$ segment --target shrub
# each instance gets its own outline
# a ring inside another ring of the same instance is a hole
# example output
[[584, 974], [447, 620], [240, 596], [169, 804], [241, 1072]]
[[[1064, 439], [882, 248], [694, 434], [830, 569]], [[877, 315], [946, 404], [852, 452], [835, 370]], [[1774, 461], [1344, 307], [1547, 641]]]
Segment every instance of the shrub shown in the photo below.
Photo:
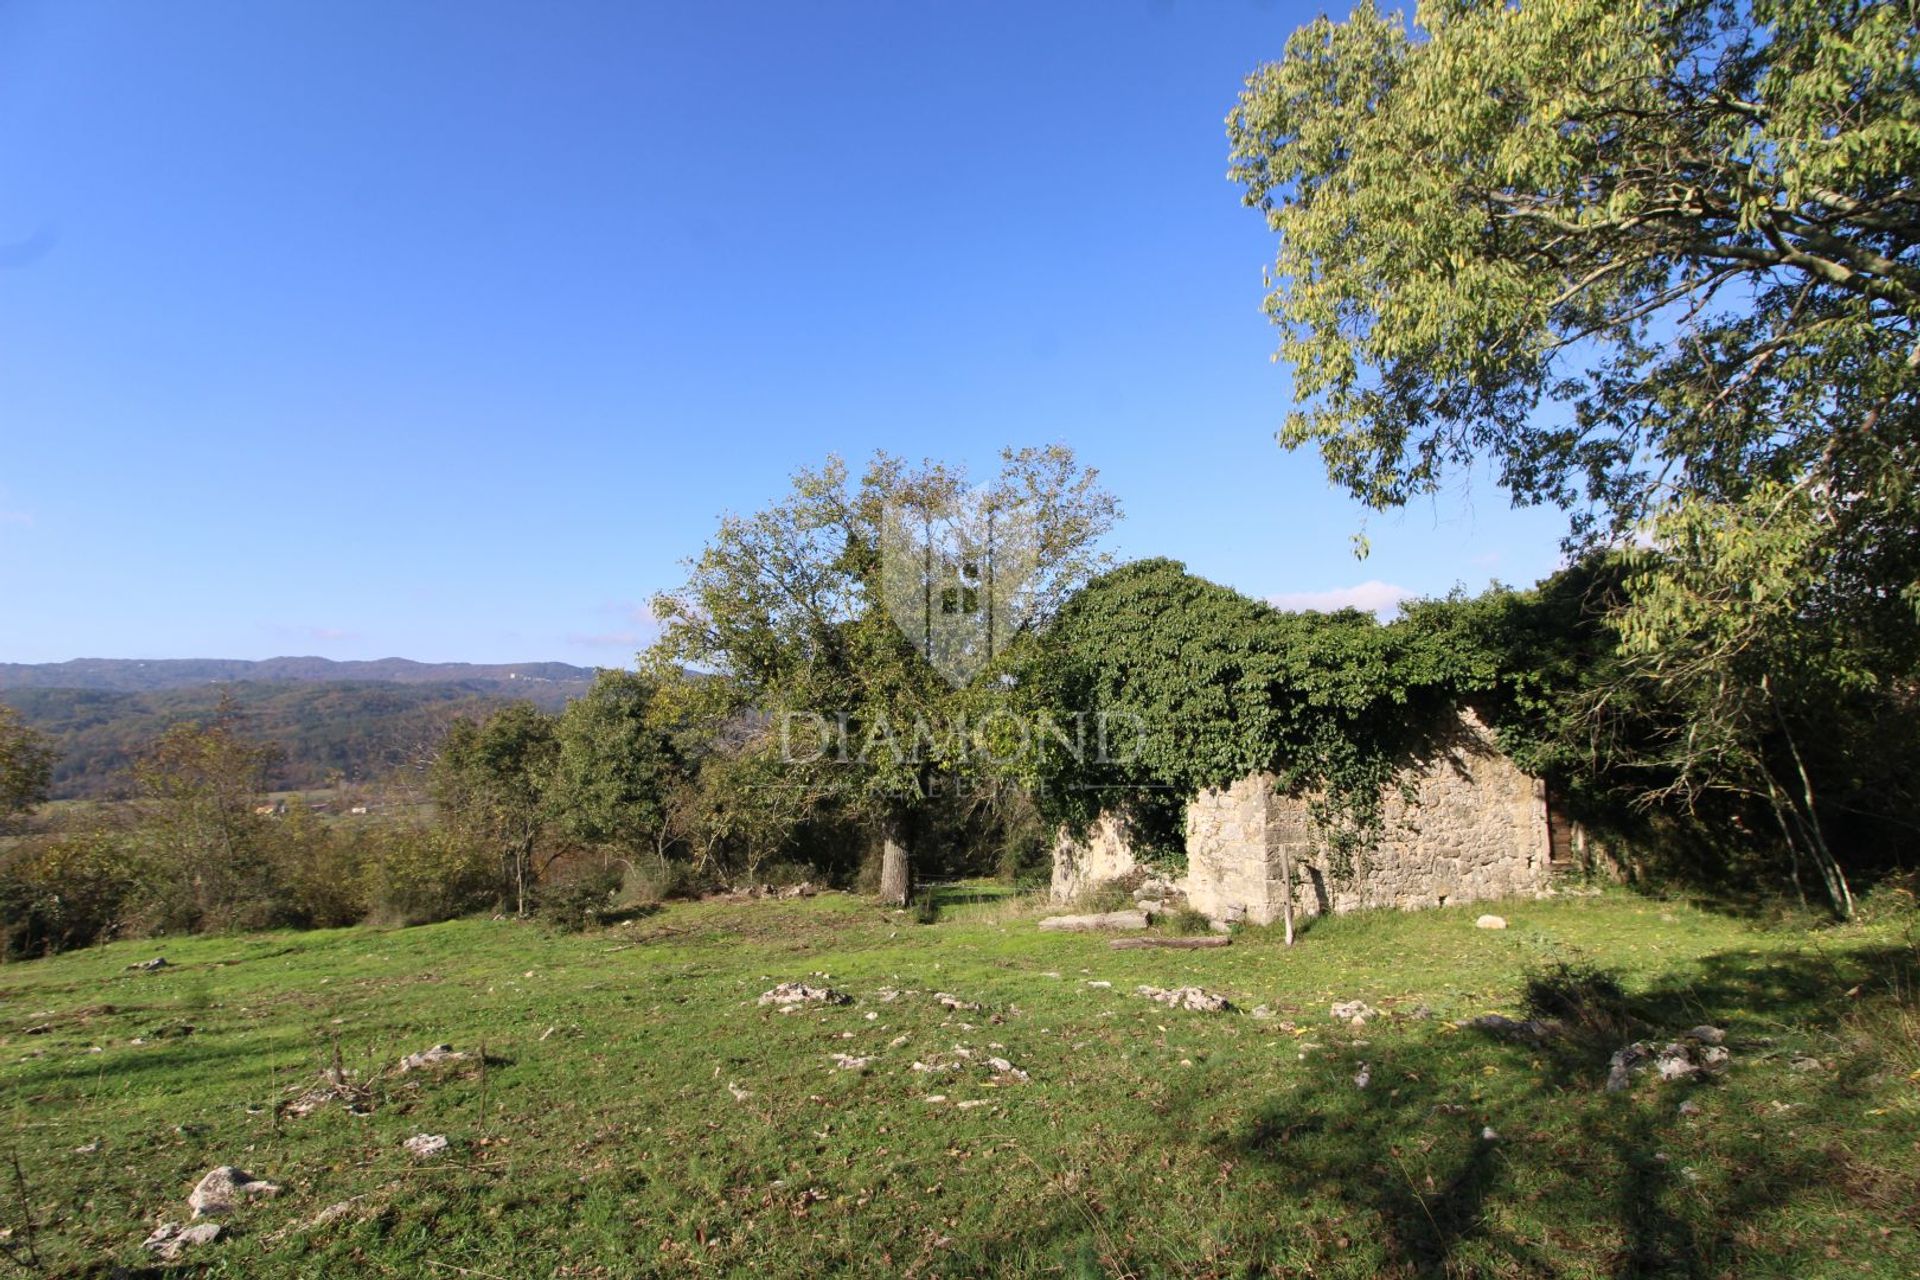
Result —
[[698, 878], [685, 862], [648, 860], [625, 866], [618, 901], [629, 906], [650, 904], [678, 898], [697, 897], [702, 887]]
[[1858, 897], [1855, 918], [1864, 923], [1910, 921], [1920, 915], [1920, 871], [1907, 871], [1887, 876]]
[[0, 952], [13, 959], [42, 955], [110, 939], [123, 929], [128, 913], [139, 898], [141, 868], [125, 842], [108, 832], [93, 832], [18, 844], [0, 862]]
[[566, 875], [540, 884], [534, 892], [534, 912], [542, 921], [564, 932], [576, 932], [602, 924], [615, 907], [622, 885], [623, 867], [616, 864], [572, 869]]
[[439, 828], [393, 827], [377, 838], [366, 865], [366, 894], [374, 921], [405, 924], [427, 923], [493, 907], [500, 901], [499, 866], [486, 847]]
[[288, 814], [273, 830], [267, 846], [279, 908], [289, 922], [305, 927], [342, 927], [365, 919], [371, 908], [365, 865], [376, 853], [380, 830], [359, 830], [343, 835], [301, 808]]

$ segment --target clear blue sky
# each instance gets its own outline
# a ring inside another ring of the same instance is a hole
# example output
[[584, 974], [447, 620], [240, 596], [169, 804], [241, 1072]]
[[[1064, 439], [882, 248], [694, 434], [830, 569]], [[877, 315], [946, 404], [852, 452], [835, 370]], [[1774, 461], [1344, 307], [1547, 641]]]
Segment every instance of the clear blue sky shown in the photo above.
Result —
[[1290, 391], [1259, 304], [1271, 237], [1226, 179], [1223, 121], [1243, 77], [1314, 11], [1285, 4], [1106, 2], [444, 3], [0, 0], [0, 661], [280, 654], [622, 664], [645, 638], [639, 607], [706, 539], [721, 512], [759, 507], [796, 466], [879, 448], [988, 466], [1000, 444], [1066, 441], [1103, 472], [1129, 513], [1115, 540], [1123, 556], [1167, 555], [1249, 594], [1298, 596], [1376, 581], [1423, 593], [1534, 579], [1554, 566], [1562, 517], [1517, 511], [1485, 480], [1404, 514], [1367, 521], [1374, 555], [1357, 563], [1348, 544], [1365, 513], [1326, 484], [1317, 459], [1272, 443]]

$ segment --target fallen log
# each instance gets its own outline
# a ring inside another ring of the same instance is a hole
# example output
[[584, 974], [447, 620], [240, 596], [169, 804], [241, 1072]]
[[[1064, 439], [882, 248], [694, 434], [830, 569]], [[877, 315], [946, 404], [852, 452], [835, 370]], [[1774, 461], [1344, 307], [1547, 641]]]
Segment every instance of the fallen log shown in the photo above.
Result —
[[1232, 938], [1221, 936], [1197, 936], [1193, 937], [1135, 937], [1111, 939], [1109, 943], [1111, 949], [1121, 950], [1151, 948], [1190, 949], [1206, 949], [1229, 946], [1232, 942]]

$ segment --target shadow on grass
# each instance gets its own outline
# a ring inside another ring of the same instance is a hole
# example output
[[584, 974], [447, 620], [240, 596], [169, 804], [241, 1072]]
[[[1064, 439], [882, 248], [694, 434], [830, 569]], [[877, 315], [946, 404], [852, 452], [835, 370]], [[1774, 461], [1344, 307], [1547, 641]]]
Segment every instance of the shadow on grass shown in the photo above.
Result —
[[[1724, 1086], [1705, 1079], [1664, 1085], [1649, 1072], [1622, 1094], [1605, 1092], [1610, 1034], [1595, 1028], [1534, 1043], [1468, 1030], [1373, 1029], [1308, 1056], [1302, 1081], [1214, 1138], [1214, 1145], [1254, 1187], [1258, 1202], [1297, 1204], [1334, 1225], [1310, 1269], [1336, 1274], [1411, 1276], [1603, 1274], [1616, 1277], [1737, 1275], [1817, 1243], [1778, 1236], [1765, 1224], [1837, 1221], [1833, 1206], [1883, 1217], [1920, 1181], [1902, 1173], [1897, 1144], [1863, 1165], [1839, 1159], [1831, 1134], [1840, 1125], [1859, 1130], [1865, 1068], [1790, 1072], [1773, 1034], [1821, 1039], [1845, 1022], [1912, 1007], [1915, 956], [1891, 946], [1828, 957], [1817, 952], [1762, 959], [1739, 952], [1711, 955], [1633, 998], [1634, 1025], [1613, 1035], [1669, 1038], [1702, 1021], [1728, 1027], [1737, 1065]], [[1262, 1265], [1288, 1275], [1318, 1238], [1311, 1218], [1300, 1237], [1248, 1241]], [[1692, 1116], [1677, 1110], [1687, 1097], [1700, 1104]]]

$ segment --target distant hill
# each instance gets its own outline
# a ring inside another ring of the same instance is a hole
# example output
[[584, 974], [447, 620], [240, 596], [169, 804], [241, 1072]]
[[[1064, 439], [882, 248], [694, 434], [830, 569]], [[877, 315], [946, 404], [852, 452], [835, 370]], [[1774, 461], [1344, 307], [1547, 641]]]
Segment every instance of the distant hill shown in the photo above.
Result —
[[0, 664], [0, 701], [16, 708], [28, 723], [50, 736], [59, 754], [53, 781], [56, 798], [98, 798], [123, 794], [130, 785], [130, 767], [141, 751], [173, 723], [209, 718], [224, 695], [237, 703], [251, 736], [280, 744], [286, 756], [274, 784], [289, 789], [321, 786], [335, 769], [353, 781], [375, 780], [422, 758], [456, 716], [482, 714], [509, 701], [523, 699], [553, 711], [591, 686], [594, 670], [557, 663], [491, 665], [419, 663], [401, 659], [339, 663], [320, 658], [277, 658], [259, 662], [216, 660], [83, 660], [51, 664]]
[[31, 689], [79, 689], [136, 692], [242, 682], [377, 682], [407, 684], [505, 685], [518, 694], [524, 685], [576, 686], [570, 692], [582, 691], [593, 681], [594, 669], [553, 662], [509, 664], [423, 663], [400, 658], [359, 661], [336, 661], [318, 657], [279, 657], [256, 661], [209, 659], [77, 659], [65, 662], [37, 664], [0, 663], [0, 691]]

